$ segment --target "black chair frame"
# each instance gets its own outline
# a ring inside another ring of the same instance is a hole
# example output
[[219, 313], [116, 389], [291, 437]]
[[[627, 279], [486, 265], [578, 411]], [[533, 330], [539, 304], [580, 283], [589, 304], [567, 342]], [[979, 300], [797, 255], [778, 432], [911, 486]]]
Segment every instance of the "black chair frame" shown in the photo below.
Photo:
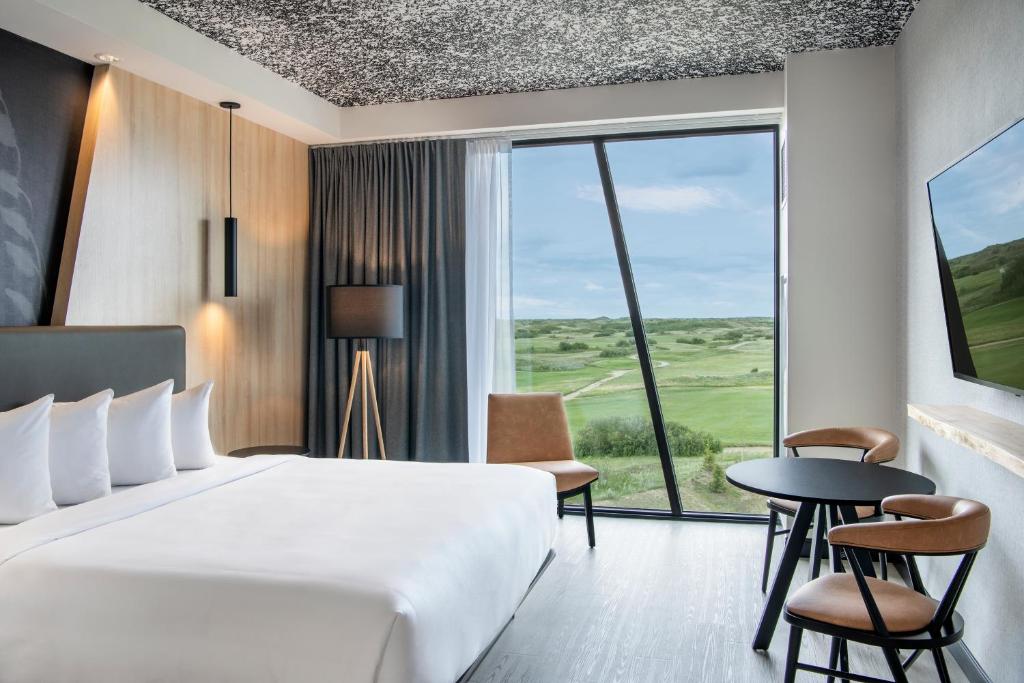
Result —
[[[784, 528], [777, 528], [781, 514], [790, 517], [794, 517], [794, 512], [787, 508], [773, 504], [769, 499], [767, 505], [769, 512], [769, 517], [764, 560], [762, 574], [761, 589], [762, 593], [766, 593], [773, 552], [775, 536], [788, 535], [790, 529]], [[790, 447], [794, 457], [800, 457], [798, 447]], [[861, 462], [871, 449], [861, 449]], [[882, 567], [883, 579], [887, 573], [886, 564], [883, 557]], [[881, 516], [881, 509], [876, 507], [876, 516]], [[816, 574], [811, 578], [817, 578]]]
[[557, 513], [560, 520], [564, 517], [564, 501], [569, 498], [582, 494], [584, 499], [584, 510], [586, 519], [589, 547], [594, 548], [596, 544], [595, 537], [593, 507], [591, 489], [592, 481], [580, 487], [557, 494]]
[[[861, 555], [848, 546], [835, 546], [843, 551], [849, 563], [874, 629], [869, 631], [838, 626], [785, 612], [785, 619], [791, 626], [784, 683], [793, 683], [797, 669], [827, 676], [830, 683], [837, 677], [845, 681], [859, 681], [865, 683], [907, 683], [906, 672], [924, 651], [931, 650], [941, 683], [947, 683], [951, 680], [942, 649], [960, 640], [964, 630], [964, 620], [955, 610], [979, 549], [961, 553], [899, 553], [906, 557], [914, 590], [923, 595], [927, 595], [914, 559], [915, 555], [964, 555], [938, 605], [931, 621], [924, 629], [912, 632], [891, 633], [886, 626], [866, 580]], [[881, 648], [893, 677], [892, 681], [849, 672], [847, 641], [852, 641]], [[803, 663], [798, 660], [803, 630], [818, 632], [832, 637], [829, 666], [824, 667]], [[899, 650], [912, 650], [908, 658], [901, 661]]]

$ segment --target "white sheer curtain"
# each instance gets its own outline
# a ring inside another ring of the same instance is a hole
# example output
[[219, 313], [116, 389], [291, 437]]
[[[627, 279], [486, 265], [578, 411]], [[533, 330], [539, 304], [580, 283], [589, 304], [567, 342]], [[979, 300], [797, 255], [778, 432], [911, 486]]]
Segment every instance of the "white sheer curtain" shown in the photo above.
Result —
[[511, 295], [510, 202], [509, 169], [511, 146], [509, 140], [486, 138], [467, 141], [466, 164], [466, 305], [469, 462], [486, 461], [487, 419], [487, 394], [514, 391], [514, 344]]

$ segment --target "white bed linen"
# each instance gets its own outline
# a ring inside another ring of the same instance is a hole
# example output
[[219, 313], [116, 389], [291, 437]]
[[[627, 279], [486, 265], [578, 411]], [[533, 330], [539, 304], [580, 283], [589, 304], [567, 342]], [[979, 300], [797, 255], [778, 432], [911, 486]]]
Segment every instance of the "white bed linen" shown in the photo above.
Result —
[[38, 517], [0, 532], [0, 681], [375, 681], [382, 682], [454, 681], [477, 657], [514, 612], [555, 540], [554, 479], [546, 473], [515, 466], [324, 460], [291, 456], [261, 456], [240, 460], [219, 458], [217, 466], [134, 488]]

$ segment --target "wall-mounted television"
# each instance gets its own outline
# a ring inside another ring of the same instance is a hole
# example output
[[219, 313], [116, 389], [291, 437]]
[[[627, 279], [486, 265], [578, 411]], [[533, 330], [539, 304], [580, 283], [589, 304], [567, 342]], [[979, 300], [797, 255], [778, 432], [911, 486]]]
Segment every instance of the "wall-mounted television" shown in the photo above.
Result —
[[929, 181], [928, 188], [952, 366], [956, 377], [1024, 395], [1024, 119], [1003, 131]]

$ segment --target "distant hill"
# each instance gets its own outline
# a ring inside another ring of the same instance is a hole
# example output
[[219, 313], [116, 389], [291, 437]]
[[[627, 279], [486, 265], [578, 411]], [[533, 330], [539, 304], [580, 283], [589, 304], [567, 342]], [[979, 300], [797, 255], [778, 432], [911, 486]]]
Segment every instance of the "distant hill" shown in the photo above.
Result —
[[1024, 238], [1009, 242], [990, 246], [976, 252], [949, 260], [961, 310], [965, 314], [1018, 297], [1024, 296]]

